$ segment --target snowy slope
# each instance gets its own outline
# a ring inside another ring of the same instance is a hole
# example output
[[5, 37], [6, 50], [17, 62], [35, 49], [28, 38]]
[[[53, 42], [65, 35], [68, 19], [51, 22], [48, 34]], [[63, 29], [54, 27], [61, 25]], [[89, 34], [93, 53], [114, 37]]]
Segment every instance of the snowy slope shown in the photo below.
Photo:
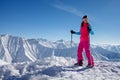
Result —
[[[51, 56], [53, 51], [54, 51], [54, 55], [64, 57], [69, 57], [76, 58], [77, 48], [78, 44], [77, 44], [73, 42], [72, 46], [73, 46], [71, 50], [71, 46], [70, 41], [59, 40], [57, 41], [50, 41], [43, 39], [27, 39], [20, 37], [13, 36], [9, 35], [0, 35], [0, 59], [9, 63], [17, 62], [32, 61], [37, 61], [35, 60], [44, 58], [49, 57]], [[93, 55], [95, 60], [101, 61], [104, 60], [120, 61], [120, 45], [91, 45], [91, 52]]]
[[52, 57], [45, 58], [42, 60], [38, 60], [34, 62], [29, 62], [17, 63], [6, 65], [0, 66], [0, 78], [3, 80], [120, 80], [120, 62], [108, 62], [104, 61], [100, 62], [95, 62], [95, 67], [90, 69], [86, 69], [85, 66], [87, 65], [86, 61], [84, 61], [84, 65], [83, 67], [73, 66], [73, 64], [77, 61], [74, 59], [69, 57], [63, 58], [65, 57], [57, 57], [53, 55]]
[[5, 65], [7, 65], [10, 64], [2, 60], [0, 60], [0, 66]]

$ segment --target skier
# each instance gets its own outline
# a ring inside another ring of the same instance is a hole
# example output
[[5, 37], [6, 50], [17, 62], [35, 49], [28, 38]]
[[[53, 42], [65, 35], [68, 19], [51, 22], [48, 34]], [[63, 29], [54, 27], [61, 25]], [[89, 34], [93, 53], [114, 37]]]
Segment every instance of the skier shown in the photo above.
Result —
[[81, 32], [76, 32], [72, 30], [71, 29], [71, 34], [75, 34], [80, 35], [80, 43], [79, 43], [77, 55], [78, 59], [77, 63], [74, 64], [77, 65], [82, 66], [83, 64], [83, 58], [82, 53], [84, 48], [85, 50], [86, 56], [88, 60], [88, 63], [87, 67], [92, 68], [94, 65], [94, 61], [92, 56], [90, 52], [90, 38], [89, 33], [92, 35], [95, 33], [93, 32], [91, 27], [88, 21], [88, 18], [86, 14], [85, 16], [83, 16], [82, 20], [83, 20], [81, 24], [80, 31]]

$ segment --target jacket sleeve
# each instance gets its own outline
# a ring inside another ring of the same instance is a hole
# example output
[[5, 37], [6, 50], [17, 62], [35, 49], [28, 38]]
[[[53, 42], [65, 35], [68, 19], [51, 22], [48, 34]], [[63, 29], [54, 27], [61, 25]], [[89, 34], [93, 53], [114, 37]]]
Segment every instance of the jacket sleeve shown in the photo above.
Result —
[[80, 35], [80, 32], [75, 32], [76, 35]]
[[90, 34], [93, 35], [94, 35], [94, 31], [92, 29], [91, 24], [89, 27]]

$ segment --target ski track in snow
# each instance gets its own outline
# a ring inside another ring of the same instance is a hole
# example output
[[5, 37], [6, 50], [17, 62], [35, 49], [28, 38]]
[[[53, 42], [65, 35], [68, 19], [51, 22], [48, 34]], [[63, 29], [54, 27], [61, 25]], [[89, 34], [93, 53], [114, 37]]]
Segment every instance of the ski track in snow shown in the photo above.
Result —
[[71, 58], [68, 57], [68, 58], [52, 56], [53, 57], [44, 58], [46, 59], [39, 60], [32, 62], [13, 63], [11, 64], [4, 64], [0, 66], [0, 76], [1, 80], [120, 80], [120, 62], [106, 62], [108, 61], [95, 62], [95, 66], [94, 68], [86, 69], [85, 66], [87, 65], [87, 61], [84, 61], [84, 63], [83, 67], [76, 66], [72, 65], [77, 61], [75, 59]]

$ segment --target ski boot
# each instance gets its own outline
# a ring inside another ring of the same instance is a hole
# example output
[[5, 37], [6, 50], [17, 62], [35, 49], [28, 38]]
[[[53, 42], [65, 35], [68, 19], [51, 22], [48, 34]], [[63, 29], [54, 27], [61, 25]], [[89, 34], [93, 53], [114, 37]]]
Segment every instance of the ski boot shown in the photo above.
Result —
[[78, 63], [76, 63], [73, 65], [82, 66], [83, 65], [83, 61], [82, 60]]
[[90, 64], [89, 64], [85, 67], [89, 68], [93, 68], [95, 66]]

